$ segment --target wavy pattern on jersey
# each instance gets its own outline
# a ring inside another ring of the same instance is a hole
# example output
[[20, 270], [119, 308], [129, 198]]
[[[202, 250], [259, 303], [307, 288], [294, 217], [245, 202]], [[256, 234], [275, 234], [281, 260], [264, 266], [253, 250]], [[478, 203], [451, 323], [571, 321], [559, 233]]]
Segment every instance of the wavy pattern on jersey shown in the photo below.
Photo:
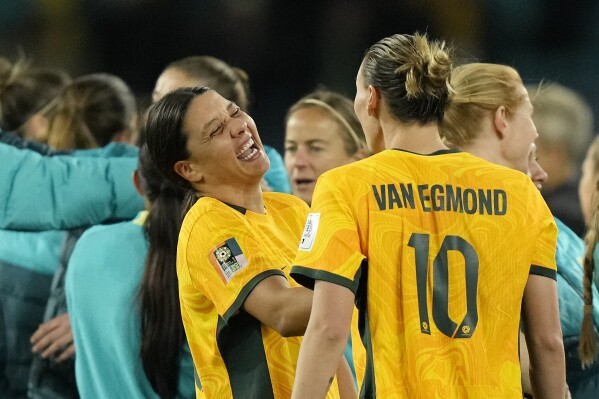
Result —
[[[465, 153], [424, 156], [392, 150], [326, 173], [318, 182], [312, 205], [312, 212], [321, 212], [319, 227], [311, 252], [300, 251], [293, 264], [314, 269], [323, 269], [352, 280], [364, 257], [368, 257], [368, 312], [372, 337], [374, 370], [378, 398], [521, 397], [518, 351], [518, 332], [521, 301], [531, 264], [555, 270], [555, 226], [547, 207], [528, 177], [521, 173], [489, 163]], [[449, 210], [425, 211], [432, 206], [432, 199], [423, 203], [419, 200], [418, 183], [433, 186], [469, 188], [481, 189], [483, 194], [504, 191], [508, 201], [505, 214], [484, 211], [471, 214]], [[478, 319], [475, 325], [465, 324], [466, 332], [474, 330], [470, 338], [452, 338], [468, 310], [467, 272], [476, 282], [475, 302]], [[417, 281], [416, 244], [410, 245], [412, 235], [424, 235], [427, 241], [418, 241], [425, 258], [425, 281], [419, 297]], [[456, 236], [465, 241], [474, 249], [476, 257], [467, 260], [463, 250], [444, 250], [442, 245], [447, 236]], [[447, 258], [447, 282], [435, 281], [434, 259], [442, 252]], [[395, 185], [402, 207], [383, 200], [382, 191], [389, 190], [389, 185]], [[434, 309], [457, 324], [441, 330], [435, 320]], [[414, 191], [413, 209], [408, 196], [403, 198], [400, 183]], [[420, 320], [420, 310], [425, 302], [428, 320]], [[447, 302], [432, 300], [436, 289], [440, 298], [447, 296]], [[379, 199], [373, 194], [373, 184], [379, 192]], [[424, 321], [430, 334], [422, 332]]]
[[[219, 321], [231, 307], [241, 306], [237, 298], [250, 293], [244, 291], [245, 286], [257, 275], [273, 268], [288, 273], [299, 243], [307, 213], [307, 207], [304, 202], [287, 194], [265, 194], [266, 216], [247, 211], [245, 215], [216, 200], [209, 198], [200, 199], [185, 218], [179, 239], [177, 267], [183, 320], [194, 362], [206, 398], [232, 398], [231, 379], [217, 343], [217, 328]], [[270, 328], [262, 326], [262, 350], [266, 355], [268, 369], [271, 379], [274, 399], [290, 398], [300, 344], [299, 338], [283, 338]], [[207, 255], [219, 245], [231, 237], [235, 238], [248, 261], [248, 265], [232, 277], [228, 283], [221, 279]], [[327, 396], [332, 399], [339, 397], [336, 391]], [[252, 386], [247, 387], [248, 396], [252, 393]]]

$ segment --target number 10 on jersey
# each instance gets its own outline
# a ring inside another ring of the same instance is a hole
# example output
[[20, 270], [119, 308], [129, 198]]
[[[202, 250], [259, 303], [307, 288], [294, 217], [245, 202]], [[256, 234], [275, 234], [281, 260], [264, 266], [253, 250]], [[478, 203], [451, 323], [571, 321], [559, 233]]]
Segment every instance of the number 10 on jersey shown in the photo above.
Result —
[[[433, 277], [433, 283], [432, 314], [435, 325], [442, 333], [451, 338], [471, 338], [478, 323], [477, 304], [477, 294], [479, 261], [478, 256], [473, 246], [460, 236], [447, 235], [444, 239], [439, 250], [432, 263]], [[415, 252], [417, 291], [421, 333], [431, 335], [431, 330], [427, 301], [430, 241], [430, 234], [412, 233], [407, 246], [414, 248]], [[467, 310], [465, 315], [459, 323], [451, 319], [449, 312], [449, 268], [448, 251], [458, 251], [463, 256], [465, 265], [466, 306]]]

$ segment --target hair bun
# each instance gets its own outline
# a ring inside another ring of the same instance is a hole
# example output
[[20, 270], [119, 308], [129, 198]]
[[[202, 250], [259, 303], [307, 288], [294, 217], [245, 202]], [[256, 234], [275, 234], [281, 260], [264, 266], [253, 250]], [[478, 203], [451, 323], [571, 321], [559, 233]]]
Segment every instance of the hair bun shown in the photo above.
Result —
[[445, 48], [445, 42], [434, 41], [430, 42], [427, 40], [426, 35], [415, 34], [413, 38], [413, 51], [410, 53], [409, 58], [405, 63], [396, 69], [397, 74], [406, 74], [405, 80], [406, 92], [408, 98], [416, 98], [423, 94], [439, 98], [447, 93], [448, 83], [452, 68], [451, 58]]

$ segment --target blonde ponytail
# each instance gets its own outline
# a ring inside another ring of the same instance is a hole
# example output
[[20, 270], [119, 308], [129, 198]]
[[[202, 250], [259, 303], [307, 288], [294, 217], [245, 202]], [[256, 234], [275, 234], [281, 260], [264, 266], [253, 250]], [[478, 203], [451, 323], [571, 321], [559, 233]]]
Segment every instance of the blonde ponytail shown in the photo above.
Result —
[[594, 253], [599, 237], [599, 201], [597, 197], [599, 190], [599, 179], [596, 183], [596, 189], [594, 195], [594, 211], [585, 236], [585, 247], [583, 287], [584, 313], [580, 336], [579, 353], [581, 361], [582, 367], [585, 368], [593, 364], [597, 354], [597, 340], [594, 329], [593, 304], [593, 294], [592, 289], [593, 275], [595, 267], [594, 258]]

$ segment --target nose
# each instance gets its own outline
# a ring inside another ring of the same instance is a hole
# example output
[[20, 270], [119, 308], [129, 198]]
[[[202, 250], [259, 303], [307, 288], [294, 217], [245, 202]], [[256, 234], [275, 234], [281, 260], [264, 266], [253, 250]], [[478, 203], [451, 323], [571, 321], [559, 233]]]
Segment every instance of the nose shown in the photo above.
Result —
[[548, 179], [548, 175], [546, 171], [541, 167], [539, 167], [539, 171], [538, 175], [539, 175], [538, 179], [541, 183], [545, 183]]
[[537, 161], [534, 161], [530, 170], [531, 178], [536, 187], [540, 190], [542, 189], [543, 184], [547, 181], [548, 177], [547, 173]]
[[305, 147], [300, 145], [293, 156], [294, 160], [293, 161], [293, 165], [298, 168], [307, 166], [309, 163], [309, 156], [308, 152]]
[[248, 130], [248, 124], [247, 122], [240, 119], [233, 118], [230, 122], [231, 136], [233, 137], [237, 137], [241, 135], [246, 133]]

